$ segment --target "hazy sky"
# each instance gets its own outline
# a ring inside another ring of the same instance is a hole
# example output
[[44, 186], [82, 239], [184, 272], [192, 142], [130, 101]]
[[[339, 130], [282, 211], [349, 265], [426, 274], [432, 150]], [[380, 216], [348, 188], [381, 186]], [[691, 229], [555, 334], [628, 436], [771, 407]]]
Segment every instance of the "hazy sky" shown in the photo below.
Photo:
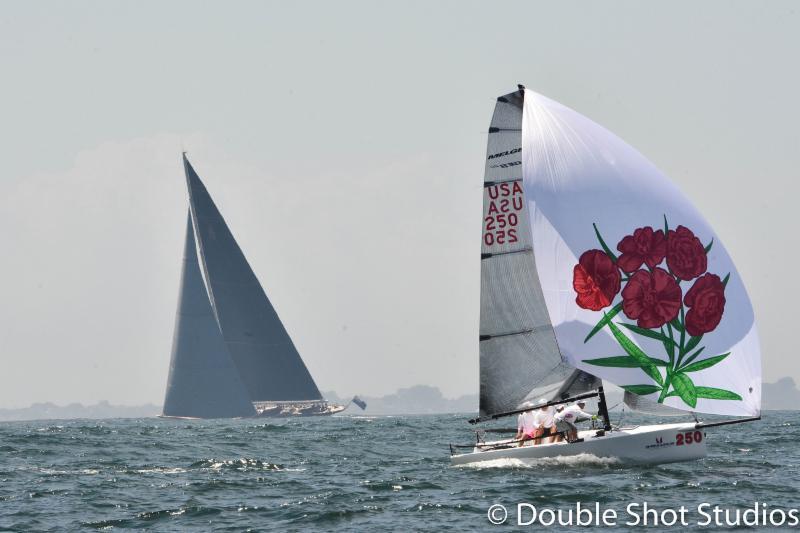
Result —
[[585, 114], [626, 139], [674, 179], [712, 223], [733, 257], [753, 299], [762, 340], [765, 380], [800, 375], [795, 339], [800, 255], [796, 222], [800, 172], [800, 16], [796, 2], [638, 2], [568, 3], [370, 2], [4, 2], [0, 22], [0, 353], [0, 407], [23, 406], [35, 401], [139, 403], [163, 401], [177, 300], [187, 199], [179, 152], [184, 148], [216, 201], [321, 389], [375, 395], [416, 384], [437, 385], [449, 396], [476, 392], [481, 186], [487, 129], [495, 98], [522, 83]]

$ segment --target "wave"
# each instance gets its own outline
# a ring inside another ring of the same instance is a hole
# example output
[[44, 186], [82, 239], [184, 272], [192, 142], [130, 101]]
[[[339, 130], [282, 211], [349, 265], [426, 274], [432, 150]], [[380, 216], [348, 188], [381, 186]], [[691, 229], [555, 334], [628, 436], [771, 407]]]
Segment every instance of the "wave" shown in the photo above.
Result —
[[286, 425], [269, 424], [265, 423], [266, 424], [250, 425], [246, 426], [247, 433], [260, 432], [285, 432], [292, 431], [293, 428]]
[[239, 459], [220, 460], [216, 459], [206, 459], [192, 463], [189, 468], [194, 469], [227, 470], [238, 471], [303, 471], [306, 469], [293, 468], [289, 468], [283, 465], [250, 458], [241, 458]]
[[578, 467], [583, 466], [608, 466], [620, 464], [619, 459], [608, 457], [599, 457], [592, 454], [584, 453], [579, 455], [521, 459], [515, 458], [502, 458], [476, 462], [456, 466], [462, 468], [486, 469], [489, 468], [536, 468], [558, 466]]
[[149, 468], [143, 468], [130, 471], [134, 473], [145, 474], [155, 473], [166, 474], [171, 474], [184, 473], [187, 471], [185, 468], [175, 467], [153, 467]]
[[104, 520], [93, 522], [84, 522], [82, 526], [95, 529], [108, 529], [116, 527], [125, 528], [133, 528], [150, 527], [155, 522], [167, 520], [171, 521], [178, 517], [184, 516], [193, 517], [201, 517], [211, 515], [217, 515], [221, 513], [223, 509], [213, 507], [193, 506], [189, 506], [176, 509], [166, 509], [140, 512], [134, 518], [128, 518]]

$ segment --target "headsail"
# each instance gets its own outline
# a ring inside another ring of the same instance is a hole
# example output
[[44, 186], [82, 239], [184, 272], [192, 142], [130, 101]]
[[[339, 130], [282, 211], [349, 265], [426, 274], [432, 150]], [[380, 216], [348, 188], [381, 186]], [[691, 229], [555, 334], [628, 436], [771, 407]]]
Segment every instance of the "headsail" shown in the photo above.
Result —
[[322, 400], [322, 396], [279, 318], [221, 215], [200, 179], [184, 155], [184, 165], [190, 197], [191, 211], [212, 304], [230, 354], [254, 402]]
[[[524, 273], [527, 283], [534, 279], [541, 285], [541, 296], [534, 291], [528, 297], [532, 307], [544, 300], [560, 351], [570, 365], [592, 373], [656, 403], [681, 410], [730, 415], [758, 416], [761, 404], [760, 351], [753, 310], [739, 274], [718, 236], [685, 196], [645, 158], [613, 134], [573, 110], [533, 92], [525, 90], [521, 124], [521, 144], [510, 147], [522, 152], [496, 159], [498, 163], [512, 162], [516, 170], [521, 164], [528, 221], [533, 236], [536, 271]], [[517, 170], [502, 175], [506, 180], [520, 177]], [[554, 345], [548, 341], [548, 354]], [[509, 141], [498, 152], [513, 144]]]
[[489, 132], [483, 194], [483, 222], [481, 260], [480, 373], [480, 416], [486, 416], [518, 409], [525, 401], [542, 397], [558, 399], [596, 388], [600, 384], [594, 377], [563, 363], [544, 302], [533, 251], [527, 204], [522, 181], [522, 148], [521, 139], [523, 95], [520, 91], [498, 98]]
[[187, 222], [180, 294], [175, 327], [169, 374], [163, 410], [165, 416], [208, 418], [221, 418], [254, 416], [255, 412], [247, 391], [231, 358], [214, 316], [202, 278], [196, 252], [194, 234], [190, 217], [187, 215]]

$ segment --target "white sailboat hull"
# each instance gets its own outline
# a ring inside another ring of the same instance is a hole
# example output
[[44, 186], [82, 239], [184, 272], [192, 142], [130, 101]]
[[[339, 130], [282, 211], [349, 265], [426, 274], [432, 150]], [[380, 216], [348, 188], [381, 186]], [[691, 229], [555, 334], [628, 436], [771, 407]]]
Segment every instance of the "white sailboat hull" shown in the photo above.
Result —
[[574, 456], [584, 454], [602, 458], [616, 459], [623, 463], [655, 464], [695, 460], [706, 456], [705, 431], [695, 428], [695, 423], [684, 423], [641, 426], [616, 429], [598, 437], [597, 430], [583, 430], [578, 435], [584, 441], [571, 443], [564, 442], [534, 445], [529, 441], [522, 448], [512, 443], [513, 447], [493, 448], [493, 445], [502, 445], [511, 441], [486, 442], [478, 446], [469, 453], [451, 455], [451, 464], [458, 465], [502, 459], [532, 460], [564, 456]]
[[315, 400], [313, 401], [294, 401], [272, 402], [256, 402], [254, 405], [256, 409], [256, 417], [262, 418], [298, 417], [317, 416], [327, 416], [339, 413], [345, 410], [346, 406]]

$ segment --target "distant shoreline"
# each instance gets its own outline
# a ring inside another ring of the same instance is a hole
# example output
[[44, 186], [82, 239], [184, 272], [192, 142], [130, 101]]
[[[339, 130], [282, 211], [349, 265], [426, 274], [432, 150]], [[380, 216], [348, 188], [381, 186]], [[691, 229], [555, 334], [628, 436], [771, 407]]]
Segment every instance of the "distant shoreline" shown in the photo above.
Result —
[[[464, 395], [453, 399], [445, 398], [437, 387], [421, 385], [400, 389], [393, 393], [380, 397], [360, 396], [367, 404], [367, 409], [363, 411], [352, 405], [344, 414], [354, 416], [396, 416], [458, 414], [473, 415], [478, 411], [478, 394]], [[156, 417], [161, 414], [162, 406], [151, 403], [137, 406], [127, 406], [113, 405], [106, 401], [102, 401], [95, 404], [86, 406], [79, 403], [73, 403], [61, 406], [50, 402], [34, 404], [28, 407], [18, 408], [0, 408], [0, 422], [18, 421], [92, 419], [92, 420], [150, 418]], [[800, 393], [794, 380], [790, 377], [784, 377], [773, 383], [764, 383], [762, 387], [763, 411], [797, 411], [800, 407]], [[341, 396], [335, 392], [330, 391], [323, 394], [325, 398], [334, 403], [347, 404], [352, 396], [347, 395]], [[609, 404], [613, 406], [621, 401], [621, 394], [609, 391]]]

